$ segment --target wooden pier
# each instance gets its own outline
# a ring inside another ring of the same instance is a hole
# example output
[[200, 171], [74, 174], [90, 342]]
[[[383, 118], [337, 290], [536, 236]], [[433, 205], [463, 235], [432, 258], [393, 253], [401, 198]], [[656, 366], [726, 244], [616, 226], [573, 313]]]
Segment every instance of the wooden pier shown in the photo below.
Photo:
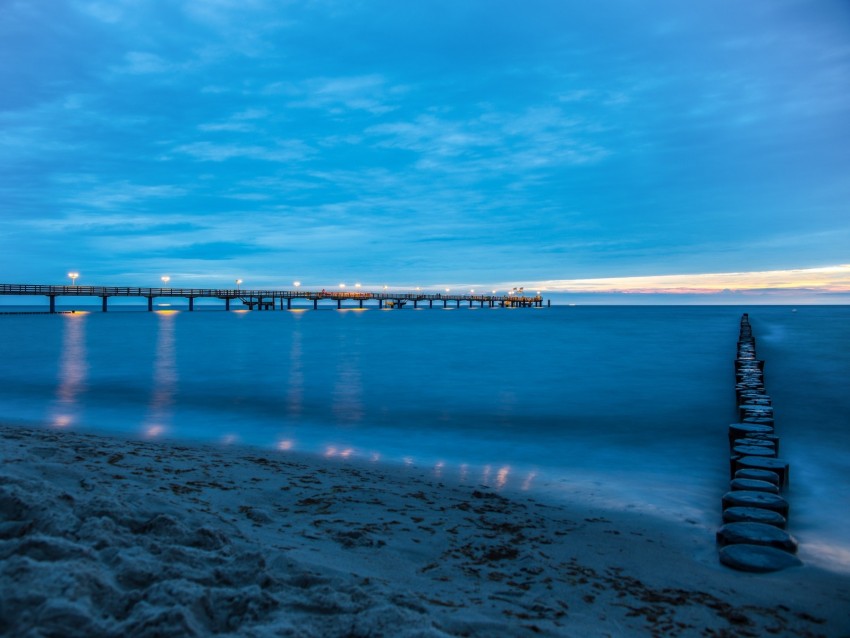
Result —
[[[296, 301], [300, 307], [319, 309], [320, 304], [327, 306], [335, 304], [337, 309], [374, 307], [381, 309], [412, 307], [444, 308], [453, 307], [523, 308], [544, 307], [544, 299], [539, 295], [531, 296], [510, 294], [506, 295], [489, 295], [436, 293], [366, 292], [331, 291], [218, 289], [192, 288], [161, 288], [12, 284], [0, 284], [0, 295], [11, 296], [42, 296], [48, 298], [50, 313], [56, 313], [56, 298], [61, 297], [100, 297], [102, 312], [108, 311], [108, 299], [115, 297], [131, 297], [147, 299], [147, 311], [153, 311], [155, 298], [187, 298], [189, 311], [194, 311], [194, 300], [212, 298], [224, 301], [224, 310], [231, 310], [231, 301], [239, 301], [250, 310], [291, 310]], [[551, 306], [551, 301], [547, 300], [546, 306]]]

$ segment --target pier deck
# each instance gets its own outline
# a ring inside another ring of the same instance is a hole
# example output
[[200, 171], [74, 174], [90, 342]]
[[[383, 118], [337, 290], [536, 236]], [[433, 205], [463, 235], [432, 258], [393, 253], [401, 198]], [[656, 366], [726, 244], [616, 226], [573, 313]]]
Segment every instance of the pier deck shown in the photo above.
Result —
[[435, 304], [444, 308], [451, 304], [457, 307], [467, 303], [470, 308], [477, 304], [481, 307], [543, 307], [544, 301], [540, 295], [488, 295], [410, 292], [406, 293], [386, 291], [380, 292], [358, 292], [331, 290], [312, 291], [304, 290], [263, 290], [231, 289], [119, 287], [62, 285], [0, 284], [0, 296], [43, 296], [48, 298], [50, 313], [56, 313], [56, 297], [100, 297], [103, 312], [108, 310], [108, 299], [114, 297], [134, 297], [147, 299], [148, 310], [152, 311], [154, 298], [187, 298], [190, 311], [194, 310], [194, 300], [200, 298], [213, 298], [225, 301], [225, 310], [230, 310], [231, 301], [238, 300], [250, 310], [262, 310], [291, 309], [294, 300], [305, 300], [312, 303], [313, 309], [318, 309], [320, 302], [335, 302], [338, 309], [356, 303], [358, 308], [364, 308], [368, 304], [381, 308], [425, 307], [433, 308]]

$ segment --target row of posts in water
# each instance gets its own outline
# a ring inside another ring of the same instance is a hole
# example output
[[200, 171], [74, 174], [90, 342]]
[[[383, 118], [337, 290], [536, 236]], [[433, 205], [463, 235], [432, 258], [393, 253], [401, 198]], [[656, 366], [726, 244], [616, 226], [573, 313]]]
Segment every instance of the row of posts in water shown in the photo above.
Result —
[[756, 357], [756, 341], [747, 313], [741, 317], [735, 364], [735, 391], [738, 421], [727, 428], [730, 450], [730, 490], [722, 496], [723, 525], [717, 532], [720, 560], [725, 565], [742, 571], [769, 572], [801, 564], [796, 556], [797, 542], [786, 530], [790, 506], [783, 496], [789, 485], [789, 464], [779, 457], [780, 439], [775, 433], [774, 411], [771, 398], [767, 393], [764, 380], [764, 361]]

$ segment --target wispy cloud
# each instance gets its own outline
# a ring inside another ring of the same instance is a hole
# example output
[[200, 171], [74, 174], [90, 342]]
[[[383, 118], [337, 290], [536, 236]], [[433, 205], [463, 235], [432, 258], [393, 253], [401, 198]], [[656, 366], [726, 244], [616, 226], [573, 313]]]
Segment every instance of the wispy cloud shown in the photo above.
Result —
[[125, 54], [124, 64], [114, 68], [116, 72], [134, 75], [161, 74], [175, 70], [175, 64], [153, 53], [140, 51], [132, 51]]
[[305, 160], [314, 154], [314, 150], [300, 140], [279, 140], [268, 146], [233, 144], [221, 144], [205, 141], [196, 142], [180, 145], [173, 149], [173, 153], [189, 155], [196, 160], [214, 162], [221, 162], [232, 159], [239, 158], [284, 163]]
[[101, 209], [117, 209], [126, 213], [126, 206], [141, 201], [155, 199], [159, 200], [180, 197], [184, 196], [187, 192], [185, 188], [173, 185], [147, 185], [135, 184], [127, 181], [123, 181], [118, 183], [95, 186], [87, 190], [76, 190], [66, 198], [66, 202]]
[[[484, 111], [477, 117], [461, 120], [452, 120], [430, 114], [419, 115], [413, 120], [380, 124], [367, 128], [365, 133], [375, 139], [376, 146], [408, 150], [421, 155], [419, 168], [452, 170], [464, 167], [490, 175], [496, 172], [516, 172], [557, 166], [590, 164], [600, 162], [612, 152], [597, 139], [598, 127], [566, 114], [557, 107], [531, 107], [519, 113]], [[453, 159], [463, 160], [460, 167], [454, 165]]]
[[208, 132], [234, 132], [245, 133], [257, 131], [257, 122], [264, 119], [270, 115], [270, 110], [263, 108], [259, 109], [247, 109], [239, 112], [222, 121], [206, 123], [198, 125], [198, 130]]
[[292, 97], [286, 106], [294, 108], [324, 109], [334, 114], [360, 110], [376, 115], [385, 114], [399, 107], [392, 100], [407, 91], [406, 87], [390, 85], [383, 76], [375, 74], [370, 75], [313, 78], [293, 83], [273, 83], [265, 87], [263, 93], [270, 95], [282, 94]]

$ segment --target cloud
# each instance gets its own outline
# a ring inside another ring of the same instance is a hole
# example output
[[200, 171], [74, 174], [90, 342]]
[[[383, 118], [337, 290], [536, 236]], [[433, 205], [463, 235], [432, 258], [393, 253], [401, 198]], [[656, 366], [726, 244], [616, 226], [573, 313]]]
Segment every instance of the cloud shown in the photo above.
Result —
[[[599, 128], [575, 117], [566, 115], [561, 109], [553, 107], [529, 107], [519, 113], [501, 112], [488, 110], [475, 117], [462, 120], [451, 120], [424, 113], [411, 120], [380, 124], [367, 128], [365, 133], [374, 138], [378, 147], [405, 149], [421, 155], [417, 167], [427, 170], [474, 171], [487, 178], [499, 173], [514, 173], [568, 165], [596, 164], [612, 153], [599, 141]], [[455, 160], [463, 160], [459, 165]]]
[[381, 115], [396, 109], [397, 105], [389, 103], [392, 99], [405, 92], [407, 88], [399, 86], [390, 86], [384, 76], [374, 74], [370, 75], [313, 78], [294, 83], [276, 83], [268, 85], [264, 90], [266, 95], [284, 94], [292, 96], [292, 100], [287, 103], [288, 108], [297, 108], [323, 109], [335, 114], [351, 111], [363, 110], [375, 115]]
[[132, 51], [125, 54], [123, 65], [115, 68], [114, 70], [119, 73], [137, 75], [160, 74], [175, 70], [176, 66], [172, 63], [153, 53], [137, 51]]
[[267, 118], [271, 114], [268, 109], [261, 108], [245, 109], [235, 114], [223, 121], [209, 123], [198, 125], [198, 129], [202, 131], [213, 132], [252, 132], [258, 130], [255, 121]]
[[285, 163], [301, 161], [306, 159], [314, 154], [314, 150], [300, 140], [278, 140], [271, 146], [232, 144], [220, 144], [204, 141], [180, 145], [173, 149], [174, 153], [189, 155], [199, 161], [220, 162], [236, 158], [243, 159], [249, 159]]
[[150, 199], [170, 199], [184, 196], [187, 192], [185, 188], [172, 185], [141, 185], [123, 181], [117, 183], [105, 185], [99, 185], [87, 190], [81, 190], [66, 197], [65, 201], [69, 203], [78, 204], [94, 208], [126, 210], [127, 205]]
[[554, 292], [613, 292], [643, 294], [647, 293], [680, 294], [712, 294], [747, 291], [777, 291], [850, 292], [850, 264], [817, 268], [747, 272], [693, 274], [687, 275], [664, 275], [632, 277], [562, 280], [548, 280], [533, 282], [529, 287]]

